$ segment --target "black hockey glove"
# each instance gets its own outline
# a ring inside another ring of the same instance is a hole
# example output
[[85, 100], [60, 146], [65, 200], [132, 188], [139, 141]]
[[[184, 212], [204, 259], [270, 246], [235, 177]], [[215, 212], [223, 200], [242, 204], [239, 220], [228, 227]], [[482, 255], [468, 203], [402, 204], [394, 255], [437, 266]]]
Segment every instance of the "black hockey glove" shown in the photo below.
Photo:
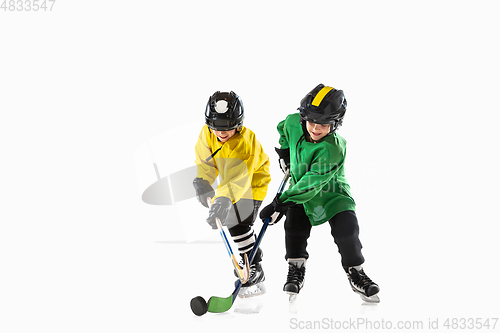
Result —
[[259, 216], [263, 221], [268, 218], [272, 218], [268, 225], [273, 225], [280, 220], [289, 208], [296, 204], [293, 202], [281, 203], [279, 200], [279, 194], [273, 199], [272, 203], [263, 208], [260, 213]]
[[215, 194], [214, 190], [210, 185], [208, 181], [202, 178], [195, 178], [193, 181], [193, 185], [195, 189], [196, 193], [197, 200], [204, 206], [207, 208], [209, 208], [207, 201], [207, 199], [213, 197]]
[[290, 149], [288, 148], [285, 149], [275, 148], [275, 150], [279, 156], [279, 165], [283, 172], [284, 173], [286, 173], [290, 168]]
[[218, 217], [221, 222], [224, 226], [229, 212], [233, 205], [231, 200], [226, 197], [217, 197], [214, 202], [210, 208], [208, 217], [206, 220], [208, 224], [213, 228], [211, 229], [217, 229], [216, 221], [214, 220]]

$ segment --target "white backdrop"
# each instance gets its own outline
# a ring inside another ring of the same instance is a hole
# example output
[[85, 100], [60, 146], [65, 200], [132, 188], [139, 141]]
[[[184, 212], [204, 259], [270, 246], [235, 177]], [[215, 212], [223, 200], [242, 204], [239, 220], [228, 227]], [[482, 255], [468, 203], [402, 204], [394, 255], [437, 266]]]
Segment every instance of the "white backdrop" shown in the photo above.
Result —
[[[499, 58], [496, 1], [283, 1], [55, 1], [52, 12], [0, 9], [0, 141], [2, 146], [0, 232], [0, 327], [2, 332], [50, 331], [55, 332], [164, 332], [180, 325], [188, 329], [228, 329], [239, 325], [244, 332], [260, 328], [294, 329], [328, 318], [347, 320], [401, 321], [445, 324], [446, 319], [500, 317], [494, 294], [498, 272], [498, 168]], [[282, 225], [269, 229], [264, 242], [268, 293], [259, 300], [237, 303], [229, 314], [195, 317], [188, 308], [191, 296], [228, 296], [234, 279], [222, 245], [204, 222], [185, 217], [200, 209], [194, 200], [178, 207], [148, 205], [141, 201], [142, 192], [157, 179], [152, 162], [156, 161], [162, 176], [190, 166], [193, 159], [193, 143], [202, 125], [206, 101], [215, 90], [233, 90], [242, 97], [246, 112], [245, 125], [254, 131], [272, 160], [273, 180], [269, 193], [275, 192], [281, 176], [273, 149], [277, 144], [276, 124], [297, 108], [301, 98], [319, 82], [344, 90], [349, 106], [340, 134], [348, 140], [347, 175], [357, 203], [367, 272], [381, 287], [381, 303], [375, 307], [363, 305], [349, 289], [327, 227], [313, 229], [306, 285], [296, 306], [289, 307], [281, 288], [286, 275]]]

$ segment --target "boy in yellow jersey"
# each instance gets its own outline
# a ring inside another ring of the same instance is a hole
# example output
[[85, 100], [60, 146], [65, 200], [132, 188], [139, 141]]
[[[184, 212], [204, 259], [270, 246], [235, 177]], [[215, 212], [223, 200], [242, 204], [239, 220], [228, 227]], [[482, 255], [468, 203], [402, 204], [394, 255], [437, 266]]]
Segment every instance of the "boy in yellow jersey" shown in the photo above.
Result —
[[[267, 193], [268, 185], [271, 179], [269, 169], [270, 165], [268, 156], [264, 152], [260, 143], [252, 131], [243, 126], [244, 110], [241, 100], [234, 92], [221, 92], [217, 91], [210, 97], [206, 107], [205, 116], [206, 125], [202, 129], [195, 149], [196, 153], [197, 175], [193, 182], [197, 198], [200, 203], [209, 209], [207, 223], [216, 230], [215, 218], [219, 218], [222, 224], [227, 227], [242, 257], [245, 253], [249, 255], [255, 242], [253, 227], [260, 206]], [[265, 278], [261, 263], [263, 251], [259, 248], [250, 267], [250, 279], [241, 287], [240, 296], [251, 296], [265, 292], [263, 282]], [[215, 191], [212, 186], [219, 176], [220, 181]], [[210, 208], [207, 202], [209, 197], [212, 203]]]

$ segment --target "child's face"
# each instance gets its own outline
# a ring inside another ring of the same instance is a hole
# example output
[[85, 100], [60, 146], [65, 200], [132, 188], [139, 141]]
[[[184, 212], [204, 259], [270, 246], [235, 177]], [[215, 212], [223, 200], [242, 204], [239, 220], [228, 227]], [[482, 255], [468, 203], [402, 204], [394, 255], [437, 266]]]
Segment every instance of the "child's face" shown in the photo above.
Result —
[[216, 135], [220, 142], [224, 142], [228, 141], [231, 137], [235, 135], [236, 131], [236, 129], [232, 129], [234, 130], [226, 131], [219, 131], [213, 130], [213, 133]]
[[318, 124], [307, 121], [306, 124], [306, 128], [313, 141], [318, 141], [325, 137], [329, 132], [330, 130], [331, 125], [329, 124]]

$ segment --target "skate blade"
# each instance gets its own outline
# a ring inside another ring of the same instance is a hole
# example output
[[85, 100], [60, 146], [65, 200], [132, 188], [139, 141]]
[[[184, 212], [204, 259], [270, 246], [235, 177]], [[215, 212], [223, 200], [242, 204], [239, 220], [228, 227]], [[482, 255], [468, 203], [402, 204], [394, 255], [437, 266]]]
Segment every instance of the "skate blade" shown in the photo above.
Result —
[[294, 303], [296, 299], [298, 294], [294, 293], [287, 293], [289, 296], [289, 303]]
[[380, 299], [378, 295], [373, 295], [369, 297], [362, 294], [359, 294], [362, 300], [368, 303], [379, 303], [380, 301]]
[[242, 287], [238, 293], [238, 297], [243, 298], [247, 298], [265, 294], [266, 290], [265, 285], [261, 282], [256, 284], [249, 287]]

